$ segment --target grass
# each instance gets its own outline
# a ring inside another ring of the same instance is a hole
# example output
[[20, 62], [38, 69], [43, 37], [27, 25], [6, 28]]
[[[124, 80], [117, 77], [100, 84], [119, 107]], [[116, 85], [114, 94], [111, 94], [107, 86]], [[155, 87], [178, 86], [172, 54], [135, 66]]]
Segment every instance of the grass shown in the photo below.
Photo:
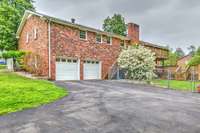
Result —
[[[195, 86], [195, 88], [193, 83], [193, 89], [192, 88], [192, 83], [189, 81], [184, 81], [170, 80], [169, 84], [170, 82], [170, 88], [177, 90], [191, 91], [195, 89], [196, 89], [196, 86], [200, 84], [200, 82], [195, 82]], [[161, 87], [168, 87], [168, 81], [166, 80], [153, 80], [152, 83]]]
[[6, 65], [1, 65], [0, 63], [0, 69], [5, 69], [6, 67]]
[[10, 72], [0, 72], [0, 115], [7, 113], [14, 112], [29, 108], [37, 107], [44, 104], [52, 102], [58, 99], [67, 95], [68, 94], [66, 90], [62, 88], [56, 86], [52, 83], [48, 81], [42, 80], [35, 80], [26, 78], [15, 74]]

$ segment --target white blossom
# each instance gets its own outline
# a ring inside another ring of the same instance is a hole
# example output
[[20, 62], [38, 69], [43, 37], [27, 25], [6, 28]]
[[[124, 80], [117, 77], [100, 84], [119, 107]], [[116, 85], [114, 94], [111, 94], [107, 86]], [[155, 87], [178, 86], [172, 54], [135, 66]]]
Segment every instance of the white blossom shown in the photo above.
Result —
[[155, 68], [155, 55], [151, 50], [147, 49], [142, 46], [135, 46], [131, 47], [127, 48], [129, 49], [124, 49], [121, 53], [118, 59], [118, 63], [120, 67], [127, 70], [126, 72], [126, 76], [128, 79], [141, 80], [148, 80], [152, 79], [155, 75], [153, 71]]

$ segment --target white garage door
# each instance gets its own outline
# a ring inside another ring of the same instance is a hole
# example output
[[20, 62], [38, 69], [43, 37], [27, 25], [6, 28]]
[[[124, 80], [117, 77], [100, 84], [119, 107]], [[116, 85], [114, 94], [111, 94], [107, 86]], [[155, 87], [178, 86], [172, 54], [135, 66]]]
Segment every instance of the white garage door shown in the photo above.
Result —
[[61, 58], [57, 58], [56, 61], [56, 80], [80, 80], [79, 71], [79, 63], [77, 59], [69, 59]]
[[99, 61], [91, 61], [87, 60], [89, 61], [84, 61], [84, 80], [93, 79], [101, 79], [101, 66]]

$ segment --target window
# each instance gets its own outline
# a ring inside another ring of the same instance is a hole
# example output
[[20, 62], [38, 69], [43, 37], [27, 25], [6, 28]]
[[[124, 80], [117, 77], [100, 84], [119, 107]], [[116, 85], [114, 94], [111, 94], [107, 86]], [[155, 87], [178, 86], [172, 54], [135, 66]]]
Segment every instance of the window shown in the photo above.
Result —
[[62, 62], [66, 62], [66, 59], [62, 58], [61, 62], [62, 60]]
[[98, 43], [102, 43], [102, 36], [98, 34], [96, 36], [96, 42]]
[[26, 43], [30, 42], [29, 41], [29, 33], [27, 33], [26, 36]]
[[56, 58], [56, 62], [60, 62], [60, 58]]
[[34, 39], [37, 39], [37, 35], [38, 29], [36, 28], [34, 28]]
[[112, 44], [112, 38], [110, 37], [106, 37], [106, 41], [108, 44]]
[[80, 30], [79, 34], [80, 38], [81, 39], [85, 39], [86, 41], [87, 37], [86, 33], [87, 35], [86, 31]]
[[69, 63], [73, 61], [70, 59], [68, 59], [67, 62], [69, 62]]
[[121, 48], [124, 48], [125, 46], [124, 40], [121, 40], [120, 45]]

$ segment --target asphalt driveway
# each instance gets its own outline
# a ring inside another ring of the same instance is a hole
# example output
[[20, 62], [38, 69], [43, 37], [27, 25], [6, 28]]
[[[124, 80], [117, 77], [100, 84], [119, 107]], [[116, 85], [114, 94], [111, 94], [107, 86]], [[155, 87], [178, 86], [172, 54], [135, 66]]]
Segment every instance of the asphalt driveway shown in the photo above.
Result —
[[200, 133], [200, 94], [195, 94], [175, 91], [162, 89], [145, 85], [138, 85], [116, 81], [80, 81], [76, 82], [55, 82], [59, 85], [70, 89], [70, 95], [54, 103], [40, 107], [36, 109], [32, 109], [3, 116], [0, 117], [0, 133]]

